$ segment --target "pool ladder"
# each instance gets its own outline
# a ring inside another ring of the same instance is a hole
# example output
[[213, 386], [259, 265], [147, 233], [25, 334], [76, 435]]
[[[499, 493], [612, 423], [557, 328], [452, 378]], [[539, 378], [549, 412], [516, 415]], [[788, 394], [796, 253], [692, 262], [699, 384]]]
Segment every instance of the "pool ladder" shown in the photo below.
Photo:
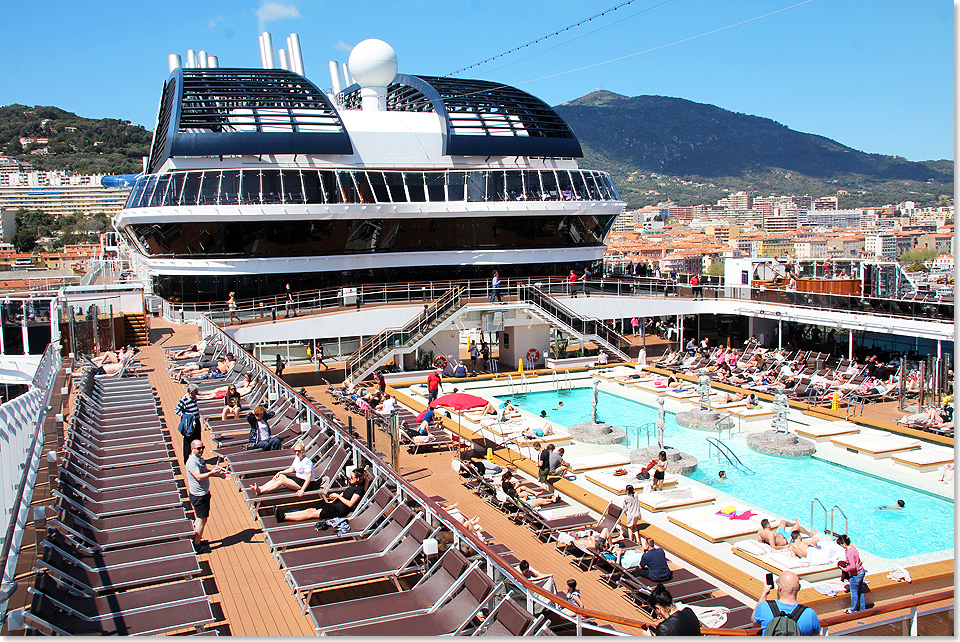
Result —
[[628, 426], [626, 429], [633, 428], [635, 432], [635, 439], [633, 442], [635, 448], [639, 448], [639, 436], [642, 431], [646, 433], [647, 439], [647, 447], [649, 448], [651, 444], [651, 431], [656, 429], [656, 422], [650, 422], [632, 427]]
[[526, 394], [529, 390], [529, 385], [524, 374], [520, 373], [519, 378], [519, 382], [515, 381], [513, 375], [508, 375], [507, 380], [508, 391], [510, 395], [521, 394]]
[[830, 529], [827, 529], [827, 509], [816, 496], [811, 502], [810, 511], [810, 524], [812, 528], [814, 524], [814, 511], [815, 505], [819, 505], [823, 515], [823, 532], [833, 535], [837, 535], [835, 528], [835, 517], [838, 512], [843, 517], [844, 525], [844, 529], [843, 533], [849, 533], [849, 520], [845, 513], [839, 505], [835, 505], [831, 508], [829, 518]]
[[554, 370], [553, 373], [553, 379], [554, 389], [558, 391], [563, 390], [571, 390], [573, 386], [570, 377], [569, 369], [565, 369], [562, 374], [562, 379], [560, 371]]

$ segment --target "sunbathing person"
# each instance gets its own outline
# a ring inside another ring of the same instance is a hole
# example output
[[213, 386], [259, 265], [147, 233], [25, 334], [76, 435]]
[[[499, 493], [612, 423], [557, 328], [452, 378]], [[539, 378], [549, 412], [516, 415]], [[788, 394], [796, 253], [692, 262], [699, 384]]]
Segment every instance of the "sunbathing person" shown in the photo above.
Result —
[[531, 568], [527, 560], [521, 560], [517, 568], [524, 576], [528, 580], [540, 586], [545, 590], [552, 593], [556, 592], [556, 585], [552, 574], [541, 575], [538, 572]]
[[794, 530], [806, 535], [812, 536], [813, 532], [801, 526], [798, 517], [793, 523], [785, 519], [779, 521], [774, 524], [767, 519], [761, 520], [761, 527], [758, 533], [758, 541], [765, 543], [777, 550], [787, 548], [788, 544], [788, 533]]
[[545, 436], [554, 435], [554, 429], [552, 423], [545, 420], [537, 427], [535, 428], [527, 426], [522, 432], [523, 437], [530, 439], [540, 438]]
[[168, 358], [171, 360], [182, 360], [201, 357], [207, 345], [206, 340], [202, 340], [192, 345], [186, 349], [176, 352]]
[[127, 346], [125, 350], [114, 352], [108, 351], [98, 357], [92, 358], [89, 360], [96, 365], [101, 366], [105, 364], [121, 364], [125, 359], [130, 358], [134, 355], [134, 350], [132, 346]]
[[134, 353], [131, 348], [131, 351], [120, 353], [120, 362], [116, 363], [104, 363], [99, 366], [99, 370], [104, 374], [109, 375], [117, 375], [127, 364], [133, 360]]
[[225, 357], [219, 358], [216, 362], [212, 363], [208, 361], [179, 367], [175, 371], [177, 374], [177, 380], [181, 382], [183, 378], [208, 379], [225, 377], [230, 371], [236, 363], [235, 357], [232, 353], [228, 353]]
[[819, 537], [801, 537], [801, 532], [795, 529], [791, 534], [791, 540], [788, 549], [791, 554], [798, 558], [803, 558], [807, 557], [809, 547], [819, 548]]
[[944, 420], [940, 412], [935, 406], [931, 406], [925, 411], [915, 414], [902, 417], [897, 422], [903, 424], [911, 424], [929, 426], [937, 426], [943, 424]]
[[512, 471], [508, 469], [503, 474], [501, 480], [501, 487], [504, 493], [515, 502], [522, 502], [534, 509], [557, 502], [561, 500], [559, 493], [547, 498], [536, 497], [533, 493], [526, 489], [518, 486], [516, 482], [512, 481]]
[[230, 387], [234, 387], [242, 396], [249, 393], [253, 386], [252, 381], [253, 377], [252, 373], [244, 373], [239, 385], [231, 384], [227, 384], [210, 390], [199, 392], [197, 399], [202, 401], [207, 400], [223, 399], [226, 393]]
[[362, 480], [364, 475], [362, 469], [357, 468], [351, 471], [348, 476], [349, 486], [341, 492], [330, 493], [324, 496], [322, 501], [315, 507], [296, 511], [288, 512], [278, 507], [274, 509], [274, 515], [279, 524], [288, 521], [295, 522], [330, 519], [337, 517], [346, 517], [353, 509], [363, 494], [364, 490]]
[[273, 478], [261, 487], [256, 484], [252, 486], [256, 496], [284, 488], [297, 491], [297, 496], [302, 497], [305, 492], [320, 489], [320, 480], [313, 480], [313, 462], [304, 456], [305, 448], [303, 441], [299, 441], [293, 446], [294, 458], [289, 467], [276, 473]]

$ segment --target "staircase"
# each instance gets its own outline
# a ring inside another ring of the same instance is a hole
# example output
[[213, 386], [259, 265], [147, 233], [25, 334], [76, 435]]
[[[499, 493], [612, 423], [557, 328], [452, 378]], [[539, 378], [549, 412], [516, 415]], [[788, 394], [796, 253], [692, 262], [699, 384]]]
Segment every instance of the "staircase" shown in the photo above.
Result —
[[457, 286], [443, 295], [400, 329], [386, 329], [362, 345], [346, 362], [346, 383], [363, 380], [377, 368], [395, 355], [410, 352], [435, 329], [464, 307], [466, 299], [466, 288]]
[[149, 329], [147, 325], [146, 316], [144, 313], [125, 313], [123, 316], [123, 339], [122, 344], [127, 345], [144, 346], [149, 345]]
[[581, 317], [552, 297], [535, 285], [521, 285], [518, 289], [518, 297], [521, 301], [531, 304], [535, 313], [545, 321], [584, 341], [593, 341], [609, 354], [623, 361], [631, 361], [629, 351], [632, 344], [622, 335], [600, 320]]

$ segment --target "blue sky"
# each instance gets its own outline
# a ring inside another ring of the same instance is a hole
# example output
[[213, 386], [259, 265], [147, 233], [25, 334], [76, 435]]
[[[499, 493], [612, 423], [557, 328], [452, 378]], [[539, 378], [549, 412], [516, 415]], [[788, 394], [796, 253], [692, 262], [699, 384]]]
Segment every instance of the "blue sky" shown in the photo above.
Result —
[[[954, 158], [954, 53], [953, 4], [947, 0], [640, 0], [522, 51], [460, 74], [515, 85], [554, 105], [602, 88], [629, 96], [649, 94], [678, 97], [773, 119], [799, 131], [821, 134], [862, 151], [900, 155], [912, 160]], [[2, 0], [0, 34], [5, 60], [0, 69], [0, 104], [55, 105], [88, 117], [115, 117], [153, 127], [160, 91], [167, 74], [167, 54], [203, 49], [218, 56], [221, 66], [260, 66], [257, 36], [263, 27], [272, 33], [276, 50], [290, 32], [300, 33], [306, 75], [321, 87], [330, 87], [327, 60], [347, 61], [350, 47], [369, 36], [384, 39], [396, 49], [401, 73], [444, 75], [564, 28], [624, 1], [518, 0], [298, 0], [274, 2], [223, 0], [144, 2], [140, 1]]]

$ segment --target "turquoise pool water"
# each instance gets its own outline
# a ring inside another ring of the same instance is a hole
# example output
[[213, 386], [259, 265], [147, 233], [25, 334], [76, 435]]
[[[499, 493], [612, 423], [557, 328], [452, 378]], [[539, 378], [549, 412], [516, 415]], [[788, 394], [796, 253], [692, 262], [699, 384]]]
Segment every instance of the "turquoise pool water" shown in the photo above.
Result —
[[[789, 519], [799, 516], [804, 526], [809, 525], [811, 502], [816, 496], [829, 510], [837, 504], [848, 517], [848, 531], [858, 548], [884, 558], [893, 559], [954, 548], [954, 503], [888, 480], [814, 458], [785, 458], [758, 453], [749, 449], [744, 438], [738, 435], [723, 440], [747, 467], [756, 472], [752, 475], [739, 471], [725, 459], [719, 459], [715, 449], [709, 446], [706, 439], [717, 435], [678, 426], [673, 413], [666, 414], [665, 444], [695, 456], [700, 464], [690, 478], [706, 483], [716, 480], [718, 470], [725, 470], [732, 483], [720, 485], [718, 489], [740, 499]], [[513, 403], [534, 414], [546, 409], [550, 420], [566, 427], [590, 420], [592, 389], [581, 388], [572, 390], [537, 392], [509, 397]], [[635, 439], [632, 428], [657, 420], [658, 409], [601, 391], [598, 400], [598, 419], [627, 430], [629, 440]], [[877, 510], [876, 506], [894, 504], [898, 498], [906, 501], [906, 509], [891, 511]], [[814, 518], [816, 528], [822, 528], [822, 514], [817, 507]], [[838, 512], [835, 529], [841, 533], [845, 525]], [[641, 432], [639, 447], [647, 447], [647, 437]], [[562, 400], [564, 408], [552, 411]], [[654, 430], [650, 443], [657, 443]]]

